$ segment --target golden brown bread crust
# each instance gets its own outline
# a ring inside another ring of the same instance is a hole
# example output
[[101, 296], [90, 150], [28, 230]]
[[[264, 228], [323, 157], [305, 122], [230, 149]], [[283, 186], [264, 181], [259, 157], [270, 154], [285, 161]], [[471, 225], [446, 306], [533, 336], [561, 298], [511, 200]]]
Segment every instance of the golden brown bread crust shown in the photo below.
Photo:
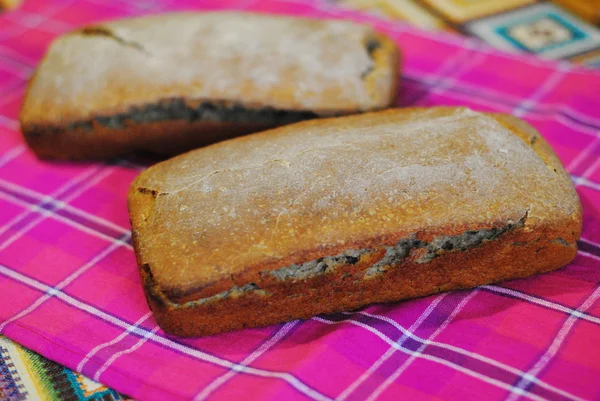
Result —
[[[267, 297], [257, 290], [244, 296], [231, 297], [199, 306], [164, 302], [160, 294], [156, 294], [154, 283], [148, 279], [148, 269], [140, 269], [147, 300], [157, 322], [165, 332], [186, 337], [209, 335], [249, 327], [258, 327], [298, 319], [306, 319], [318, 314], [352, 310], [372, 303], [391, 302], [420, 297], [451, 290], [471, 288], [504, 280], [525, 277], [553, 270], [569, 263], [576, 255], [575, 245], [567, 247], [557, 242], [552, 242], [546, 235], [559, 237], [564, 234], [562, 230], [539, 235], [522, 232], [505, 237], [501, 241], [491, 242], [467, 252], [450, 253], [426, 265], [407, 260], [387, 275], [368, 280], [357, 280], [353, 279], [383, 255], [383, 251], [342, 274], [332, 274], [304, 282], [273, 283], [269, 288]], [[268, 283], [259, 282], [257, 286], [268, 286]]]
[[[161, 153], [177, 153], [234, 136], [322, 116], [345, 115], [388, 107], [394, 99], [398, 82], [399, 52], [393, 41], [370, 27], [349, 22], [223, 12], [219, 13], [176, 13], [115, 21], [87, 27], [60, 37], [53, 42], [29, 84], [20, 117], [22, 130], [27, 143], [40, 157], [64, 159], [98, 159], [150, 148]], [[94, 60], [89, 57], [91, 48], [99, 58]]]
[[[511, 116], [478, 113], [457, 108], [417, 108], [306, 122], [224, 142], [160, 163], [140, 175], [132, 185], [128, 200], [136, 253], [147, 299], [161, 328], [170, 333], [187, 336], [211, 334], [243, 327], [264, 325], [318, 314], [355, 308], [369, 303], [393, 301], [550, 271], [568, 263], [575, 255], [581, 228], [581, 206], [567, 174], [553, 151], [532, 127]], [[280, 195], [295, 210], [282, 213]], [[319, 139], [317, 146], [302, 149], [302, 142]], [[273, 159], [257, 165], [263, 151]], [[305, 173], [307, 181], [285, 180]], [[244, 159], [238, 150], [253, 154]], [[379, 182], [391, 173], [394, 179]], [[195, 172], [188, 181], [180, 178]], [[321, 204], [330, 195], [332, 202]]]
[[22, 1], [23, 0], [0, 0], [0, 11], [5, 10], [10, 10], [16, 8], [21, 5]]
[[40, 131], [23, 129], [24, 136], [29, 146], [40, 158], [47, 159], [70, 160], [96, 160], [105, 159], [138, 151], [147, 151], [153, 153], [167, 155], [173, 155], [223, 140], [271, 128], [273, 125], [261, 124], [249, 124], [201, 121], [192, 123], [174, 120], [160, 122], [140, 124], [120, 129], [114, 129], [99, 125], [95, 125], [93, 134], [82, 130], [61, 130], [57, 131], [49, 129]]

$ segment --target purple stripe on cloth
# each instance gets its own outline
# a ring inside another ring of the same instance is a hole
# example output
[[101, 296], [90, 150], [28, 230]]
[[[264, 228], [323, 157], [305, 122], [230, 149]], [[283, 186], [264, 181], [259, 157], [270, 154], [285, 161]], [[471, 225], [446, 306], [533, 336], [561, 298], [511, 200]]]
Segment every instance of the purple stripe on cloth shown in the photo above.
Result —
[[[122, 236], [122, 232], [94, 221], [81, 215], [62, 208], [59, 200], [51, 199], [41, 202], [37, 199], [24, 193], [0, 187], [0, 192], [7, 194], [42, 209], [64, 217], [76, 223], [78, 223], [91, 229], [112, 238], [117, 239]], [[20, 221], [13, 229], [18, 230], [30, 222], [31, 218]]]
[[[533, 378], [543, 372], [552, 361], [552, 359], [559, 350], [559, 348], [567, 338], [571, 332], [573, 325], [577, 324], [578, 318], [577, 314], [581, 313], [580, 309], [584, 312], [588, 308], [600, 297], [600, 286], [596, 286], [590, 295], [577, 307], [576, 311], [566, 318], [553, 337], [553, 341], [544, 350], [544, 352], [539, 354], [534, 360], [526, 374], [522, 375], [515, 384], [516, 387], [521, 388], [525, 391], [530, 391], [533, 383]], [[513, 393], [506, 400], [514, 400]]]
[[[0, 273], [9, 278], [16, 281], [25, 286], [38, 290], [42, 287], [47, 287], [46, 292], [60, 301], [69, 306], [74, 306], [78, 303], [80, 309], [94, 319], [111, 325], [117, 328], [131, 328], [130, 335], [142, 338], [148, 338], [148, 340], [163, 345], [167, 345], [171, 350], [180, 355], [196, 359], [195, 352], [185, 352], [188, 346], [174, 339], [170, 339], [160, 334], [155, 334], [140, 326], [134, 327], [134, 324], [100, 310], [94, 313], [95, 308], [57, 288], [49, 287], [37, 281], [34, 277], [19, 273], [11, 275], [7, 275], [5, 270], [12, 270], [0, 264]], [[215, 361], [220, 361], [222, 366], [234, 368], [242, 373], [258, 374], [262, 373], [285, 377], [289, 376], [293, 379], [285, 381], [297, 390], [302, 391], [292, 384], [298, 382], [300, 387], [308, 389], [308, 393], [314, 393], [319, 396], [314, 399], [323, 400], [329, 400], [329, 398], [320, 394], [292, 375], [270, 370], [262, 369], [257, 370], [248, 366], [243, 366], [223, 359], [205, 350], [195, 349], [194, 351], [204, 354], [210, 358], [202, 358], [203, 361], [211, 363]], [[23, 280], [16, 278], [20, 275], [29, 280]]]
[[[422, 351], [423, 355], [427, 355], [444, 360], [502, 382], [510, 385], [520, 377], [497, 366], [472, 358], [467, 355], [458, 353], [455, 351], [443, 348], [433, 344], [427, 344], [427, 347]], [[334, 316], [331, 315], [321, 316], [321, 319], [338, 322], [354, 320], [370, 326], [377, 330], [392, 341], [396, 342], [402, 334], [399, 330], [390, 324], [367, 316], [353, 315], [351, 316], [338, 314]], [[414, 352], [422, 346], [424, 342], [409, 336], [403, 343], [399, 344], [400, 348], [410, 353]], [[436, 320], [445, 320], [446, 316], [437, 314]]]
[[589, 242], [584, 240], [582, 240], [578, 241], [578, 247], [580, 250], [596, 256], [600, 257], [600, 246]]
[[[568, 312], [575, 310], [557, 301], [552, 301], [536, 296], [534, 296], [542, 302], [536, 303], [531, 302], [531, 304], [540, 306], [548, 310], [553, 310], [565, 314], [569, 315], [573, 312]], [[516, 296], [511, 294], [507, 292], [500, 292], [492, 290], [489, 286], [478, 287], [479, 290], [486, 291], [490, 293], [510, 298], [517, 300], [525, 300], [525, 302], [530, 302], [525, 298]], [[600, 317], [592, 315], [588, 313], [584, 312], [579, 312], [578, 318], [584, 316], [592, 319], [596, 319], [600, 320]], [[510, 291], [519, 293], [527, 297], [534, 297], [533, 295], [525, 293], [521, 291], [517, 291], [511, 288]], [[556, 309], [548, 305], [549, 304], [557, 305], [563, 308], [563, 310]], [[591, 322], [600, 326], [600, 322]]]
[[[488, 101], [502, 105], [513, 107], [517, 106], [517, 103], [509, 99], [500, 96], [496, 96], [462, 86], [459, 80], [455, 85], [447, 89], [447, 91], [461, 93], [473, 97], [484, 99]], [[527, 107], [528, 111], [536, 114], [552, 116], [552, 115], [559, 114], [570, 121], [577, 124], [593, 129], [600, 129], [600, 123], [597, 123], [582, 119], [577, 116], [562, 110], [553, 110], [540, 107], [540, 105], [532, 104]], [[432, 84], [415, 76], [406, 76], [402, 79], [410, 82], [417, 83], [423, 87], [422, 91], [428, 93], [431, 89], [435, 89], [445, 78], [440, 78], [440, 81]], [[422, 96], [410, 104], [418, 103], [425, 96]]]

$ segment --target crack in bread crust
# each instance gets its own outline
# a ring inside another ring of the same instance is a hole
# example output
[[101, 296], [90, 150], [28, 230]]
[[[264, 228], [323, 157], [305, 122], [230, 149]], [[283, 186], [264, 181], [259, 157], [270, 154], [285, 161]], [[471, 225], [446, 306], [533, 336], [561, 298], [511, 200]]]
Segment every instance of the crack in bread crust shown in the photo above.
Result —
[[121, 37], [117, 35], [112, 31], [105, 27], [99, 26], [91, 26], [83, 28], [80, 32], [76, 32], [84, 36], [101, 36], [109, 38], [114, 40], [122, 45], [130, 47], [138, 50], [150, 56], [152, 55], [139, 43], [134, 41], [126, 40]]
[[361, 75], [361, 78], [364, 79], [375, 69], [374, 61], [375, 62], [374, 54], [378, 48], [379, 49], [382, 46], [380, 42], [377, 38], [369, 38], [366, 42], [365, 46], [370, 58], [373, 62], [372, 64], [365, 69]]

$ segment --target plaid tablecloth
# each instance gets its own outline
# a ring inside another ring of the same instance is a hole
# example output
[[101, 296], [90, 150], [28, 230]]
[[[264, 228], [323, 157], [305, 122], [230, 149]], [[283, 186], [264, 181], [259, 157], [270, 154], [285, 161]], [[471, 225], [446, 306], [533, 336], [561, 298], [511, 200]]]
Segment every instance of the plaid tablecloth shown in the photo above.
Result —
[[[160, 1], [139, 3], [125, 0], [108, 3], [98, 0], [31, 0], [17, 11], [0, 17], [0, 333], [56, 361], [135, 398], [146, 400], [223, 399], [312, 400], [483, 399], [600, 399], [600, 148], [600, 75], [563, 62], [549, 63], [532, 57], [503, 54], [471, 39], [424, 32], [410, 27], [337, 8], [329, 2], [263, 1]], [[144, 300], [132, 249], [125, 199], [129, 184], [144, 166], [132, 159], [90, 164], [49, 163], [37, 160], [22, 141], [17, 120], [25, 84], [52, 37], [90, 21], [166, 10], [231, 8], [321, 17], [348, 18], [370, 22], [396, 39], [404, 51], [404, 73], [397, 105], [466, 105], [475, 109], [513, 113], [532, 123], [552, 145], [572, 176], [584, 206], [584, 229], [578, 256], [571, 265], [549, 274], [393, 304], [371, 306], [356, 312], [322, 316], [260, 329], [249, 329], [205, 338], [183, 339], [166, 335], [157, 327]]]

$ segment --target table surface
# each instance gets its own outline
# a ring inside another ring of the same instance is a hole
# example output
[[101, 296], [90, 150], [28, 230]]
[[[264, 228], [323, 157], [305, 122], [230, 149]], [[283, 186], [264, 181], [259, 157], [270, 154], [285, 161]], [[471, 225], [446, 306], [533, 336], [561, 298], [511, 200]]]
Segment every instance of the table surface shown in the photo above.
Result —
[[[595, 68], [600, 67], [600, 31], [594, 24], [600, 22], [598, 9], [593, 13], [595, 1], [590, 1], [592, 9], [575, 0], [561, 0], [554, 3], [523, 0], [519, 1], [481, 1], [477, 7], [467, 7], [465, 1], [442, 1], [380, 0], [376, 1], [341, 0], [337, 1], [322, 1], [329, 6], [345, 8], [373, 14], [391, 21], [405, 21], [426, 29], [440, 30], [477, 37], [502, 50], [533, 53], [541, 57], [566, 59]], [[128, 398], [118, 393], [13, 342], [5, 337], [0, 337], [0, 399], [21, 400], [63, 400], [118, 400]], [[24, 35], [31, 26], [53, 35], [64, 30], [64, 23], [17, 9], [6, 12], [5, 17], [13, 23], [8, 29], [17, 29], [21, 26]], [[155, 2], [137, 2], [134, 12], [140, 14], [154, 11]], [[586, 158], [580, 167], [585, 171], [588, 166], [584, 163], [593, 163], [594, 159]], [[22, 65], [22, 72], [25, 76], [31, 73], [30, 69]], [[122, 7], [124, 2], [114, 1], [115, 7]], [[4, 29], [0, 24], [0, 36]]]

